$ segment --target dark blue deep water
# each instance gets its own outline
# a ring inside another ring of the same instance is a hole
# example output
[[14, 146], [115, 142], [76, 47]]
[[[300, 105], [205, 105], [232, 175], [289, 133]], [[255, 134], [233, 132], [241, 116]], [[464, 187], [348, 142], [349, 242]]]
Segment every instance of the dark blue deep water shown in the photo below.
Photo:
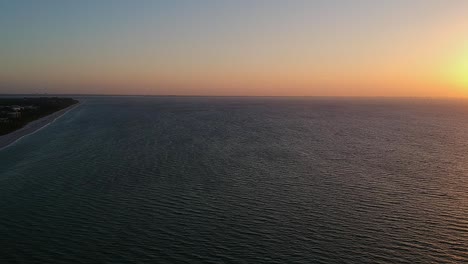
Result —
[[459, 263], [468, 262], [468, 101], [299, 98], [275, 98], [103, 97], [99, 98], [81, 98], [82, 104], [46, 128], [0, 151], [0, 263]]

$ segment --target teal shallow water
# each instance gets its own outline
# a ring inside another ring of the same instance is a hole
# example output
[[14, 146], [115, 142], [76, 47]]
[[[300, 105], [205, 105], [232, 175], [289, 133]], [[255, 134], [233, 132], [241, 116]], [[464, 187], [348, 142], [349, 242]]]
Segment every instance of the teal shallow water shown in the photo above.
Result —
[[374, 263], [460, 263], [468, 260], [468, 101], [259, 98], [175, 98], [109, 97], [83, 99], [83, 104], [49, 126], [0, 152], [0, 263]]

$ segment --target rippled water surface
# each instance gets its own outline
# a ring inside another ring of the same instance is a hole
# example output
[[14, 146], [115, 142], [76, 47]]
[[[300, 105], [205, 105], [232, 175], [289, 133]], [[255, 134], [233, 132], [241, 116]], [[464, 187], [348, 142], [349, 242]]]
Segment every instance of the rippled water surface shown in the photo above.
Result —
[[0, 263], [462, 263], [468, 260], [468, 101], [282, 98], [139, 98], [82, 98], [83, 104], [46, 128], [0, 152]]

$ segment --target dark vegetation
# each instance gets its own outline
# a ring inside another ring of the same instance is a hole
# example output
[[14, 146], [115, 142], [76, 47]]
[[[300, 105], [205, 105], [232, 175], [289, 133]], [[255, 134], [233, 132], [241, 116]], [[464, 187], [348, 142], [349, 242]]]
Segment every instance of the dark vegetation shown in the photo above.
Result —
[[30, 122], [58, 111], [79, 102], [71, 98], [47, 97], [36, 97], [34, 98], [0, 98], [0, 135], [7, 134], [24, 126]]

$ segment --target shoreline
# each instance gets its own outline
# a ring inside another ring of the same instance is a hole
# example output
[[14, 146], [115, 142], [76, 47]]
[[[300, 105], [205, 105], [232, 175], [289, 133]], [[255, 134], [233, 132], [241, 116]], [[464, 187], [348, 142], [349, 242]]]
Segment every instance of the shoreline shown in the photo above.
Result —
[[17, 142], [23, 138], [32, 134], [46, 127], [70, 111], [77, 107], [82, 103], [78, 103], [68, 107], [41, 118], [33, 121], [27, 124], [23, 127], [8, 134], [0, 136], [0, 151], [12, 145]]

